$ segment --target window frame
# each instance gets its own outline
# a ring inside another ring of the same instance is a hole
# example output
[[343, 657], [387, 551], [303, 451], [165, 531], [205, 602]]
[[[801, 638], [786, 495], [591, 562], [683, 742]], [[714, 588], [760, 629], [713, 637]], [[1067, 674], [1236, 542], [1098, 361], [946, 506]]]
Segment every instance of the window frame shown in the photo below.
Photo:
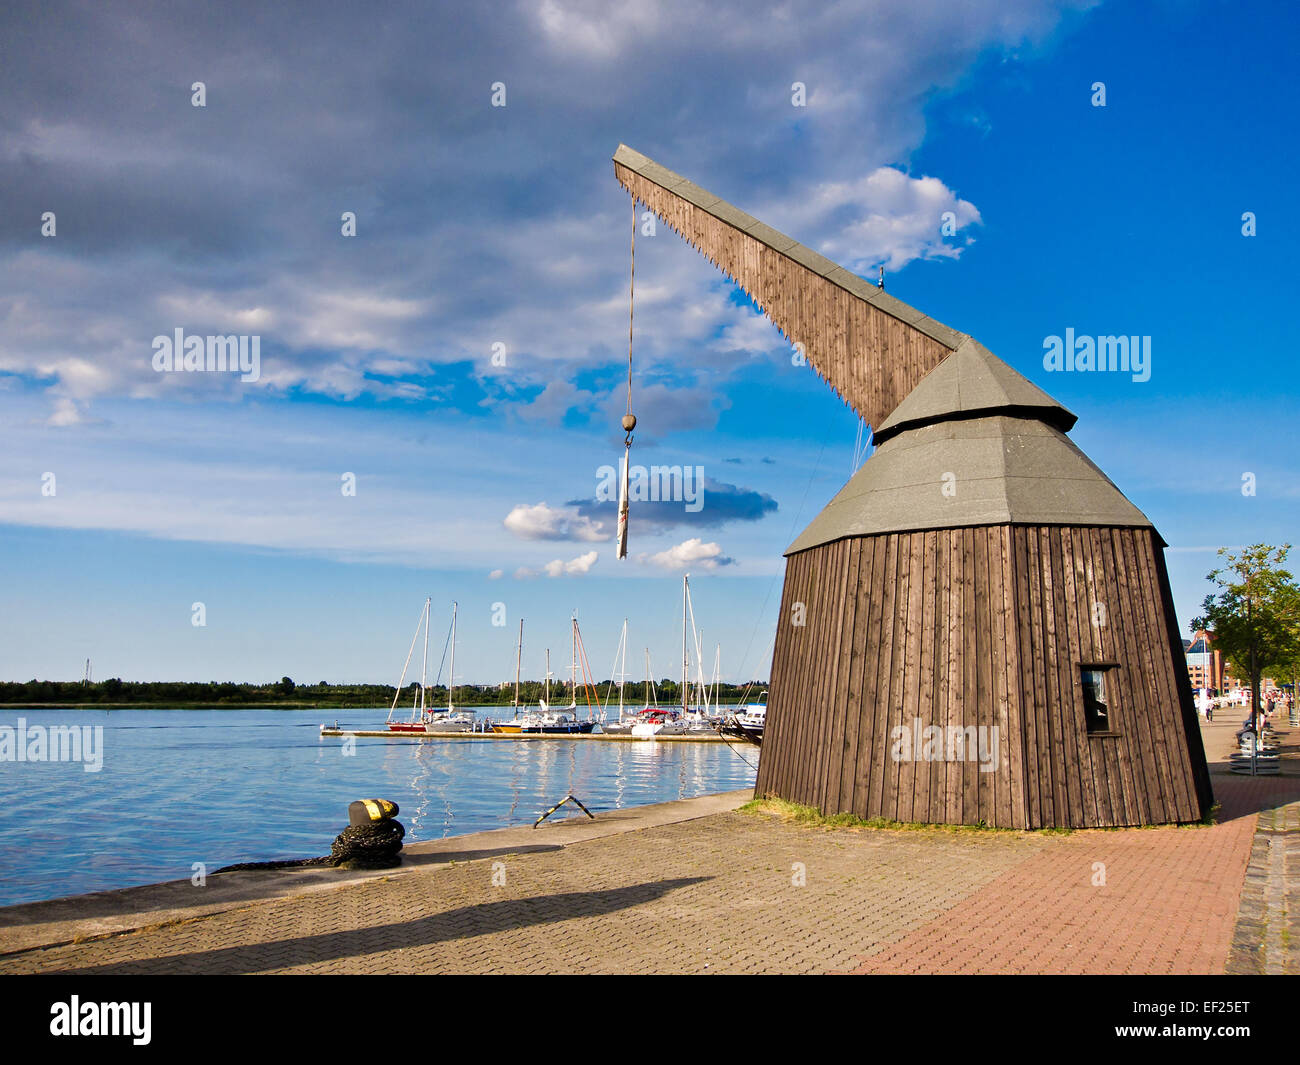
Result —
[[[1089, 739], [1120, 736], [1121, 732], [1117, 726], [1115, 719], [1115, 707], [1109, 688], [1111, 682], [1118, 679], [1118, 672], [1121, 668], [1119, 662], [1102, 660], [1100, 661], [1080, 661], [1076, 663], [1076, 676], [1085, 733]], [[1100, 674], [1102, 679], [1102, 699], [1097, 701], [1105, 708], [1105, 727], [1096, 729], [1089, 726], [1096, 716], [1089, 711], [1089, 685], [1085, 684], [1084, 675], [1091, 672]]]

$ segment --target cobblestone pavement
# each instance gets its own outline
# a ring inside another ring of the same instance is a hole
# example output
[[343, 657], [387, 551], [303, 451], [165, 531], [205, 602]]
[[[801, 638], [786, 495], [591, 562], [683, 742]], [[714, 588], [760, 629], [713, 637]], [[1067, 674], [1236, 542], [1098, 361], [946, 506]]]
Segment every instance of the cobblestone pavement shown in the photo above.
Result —
[[[1261, 809], [1247, 866], [1227, 972], [1235, 974], [1300, 974], [1300, 801]], [[1277, 726], [1278, 740], [1284, 771], [1296, 765], [1300, 758], [1300, 730]], [[1262, 787], [1267, 781], [1281, 794], [1289, 798], [1284, 780], [1264, 777], [1254, 780]]]
[[[370, 880], [295, 898], [257, 901], [241, 909], [90, 941], [0, 957], [3, 973], [348, 973], [1063, 972], [1207, 973], [1229, 971], [1294, 972], [1292, 884], [1300, 835], [1300, 779], [1214, 776], [1222, 811], [1217, 826], [1042, 834], [1008, 832], [836, 830], [782, 823], [760, 814], [729, 812], [530, 853], [430, 867], [399, 878]], [[1256, 833], [1256, 812], [1278, 807]]]
[[1294, 947], [1300, 940], [1300, 803], [1292, 803], [1277, 809], [1261, 812], [1248, 863], [1227, 971], [1236, 974], [1294, 974], [1300, 971], [1300, 956]]

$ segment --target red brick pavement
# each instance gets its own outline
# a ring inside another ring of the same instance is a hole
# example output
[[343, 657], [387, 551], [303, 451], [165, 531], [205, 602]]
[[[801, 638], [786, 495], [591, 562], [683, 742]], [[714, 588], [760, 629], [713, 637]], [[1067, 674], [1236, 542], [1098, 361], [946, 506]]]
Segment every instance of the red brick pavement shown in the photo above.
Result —
[[[1005, 872], [953, 907], [898, 940], [863, 958], [855, 973], [1157, 973], [1180, 974], [1223, 973], [1227, 961], [1258, 812], [1300, 798], [1300, 779], [1289, 777], [1245, 777], [1215, 774], [1215, 795], [1222, 807], [1214, 826], [1077, 832]], [[1094, 885], [1095, 863], [1104, 865], [1104, 885]]]

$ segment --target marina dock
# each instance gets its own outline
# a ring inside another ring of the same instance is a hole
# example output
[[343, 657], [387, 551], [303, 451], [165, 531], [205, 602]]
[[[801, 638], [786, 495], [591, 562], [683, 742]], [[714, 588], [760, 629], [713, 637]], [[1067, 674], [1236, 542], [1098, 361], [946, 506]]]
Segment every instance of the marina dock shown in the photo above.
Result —
[[464, 741], [579, 741], [644, 743], [649, 742], [676, 743], [727, 743], [745, 746], [741, 741], [714, 733], [638, 736], [597, 733], [497, 733], [493, 732], [399, 733], [386, 730], [353, 730], [322, 727], [320, 733], [321, 737], [348, 737], [389, 738], [404, 740], [431, 741], [449, 740]]

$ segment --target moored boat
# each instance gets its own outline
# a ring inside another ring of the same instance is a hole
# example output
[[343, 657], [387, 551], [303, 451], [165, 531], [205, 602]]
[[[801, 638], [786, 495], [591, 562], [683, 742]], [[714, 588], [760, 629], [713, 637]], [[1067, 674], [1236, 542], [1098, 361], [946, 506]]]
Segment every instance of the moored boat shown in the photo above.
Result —
[[[700, 634], [695, 622], [689, 588], [689, 574], [684, 574], [683, 581], [682, 645], [683, 652], [681, 692], [682, 702], [679, 720], [675, 723], [681, 734], [700, 733], [716, 733], [723, 723], [722, 716], [710, 708], [708, 689], [703, 676]], [[687, 640], [687, 623], [688, 611], [690, 616], [690, 626], [694, 635], [697, 669], [699, 678], [696, 707], [690, 706], [689, 651]]]
[[[448, 687], [448, 704], [444, 710], [435, 710], [426, 704], [429, 624], [432, 599], [427, 598], [400, 677], [386, 724], [389, 733], [413, 735], [457, 733], [470, 732], [475, 728], [476, 717], [472, 712], [455, 709], [453, 700], [457, 605], [454, 601], [449, 638], [451, 653]], [[410, 721], [394, 721], [393, 717], [415, 646], [423, 630], [424, 639], [420, 684], [413, 702]]]
[[722, 728], [723, 734], [740, 738], [761, 746], [765, 724], [767, 690], [760, 694], [759, 702], [746, 704], [737, 707], [727, 718]]
[[492, 723], [492, 731], [501, 734], [587, 734], [593, 731], [597, 722], [591, 715], [590, 686], [584, 651], [583, 655], [584, 689], [587, 693], [589, 712], [587, 720], [580, 720], [577, 715], [576, 692], [576, 679], [578, 668], [578, 658], [581, 641], [576, 618], [572, 622], [572, 700], [570, 706], [560, 709], [548, 706], [550, 673], [549, 662], [549, 650], [547, 651], [546, 696], [540, 699], [537, 710], [525, 710], [518, 704], [518, 663], [522, 645], [522, 621], [517, 661], [515, 717], [509, 721]]

